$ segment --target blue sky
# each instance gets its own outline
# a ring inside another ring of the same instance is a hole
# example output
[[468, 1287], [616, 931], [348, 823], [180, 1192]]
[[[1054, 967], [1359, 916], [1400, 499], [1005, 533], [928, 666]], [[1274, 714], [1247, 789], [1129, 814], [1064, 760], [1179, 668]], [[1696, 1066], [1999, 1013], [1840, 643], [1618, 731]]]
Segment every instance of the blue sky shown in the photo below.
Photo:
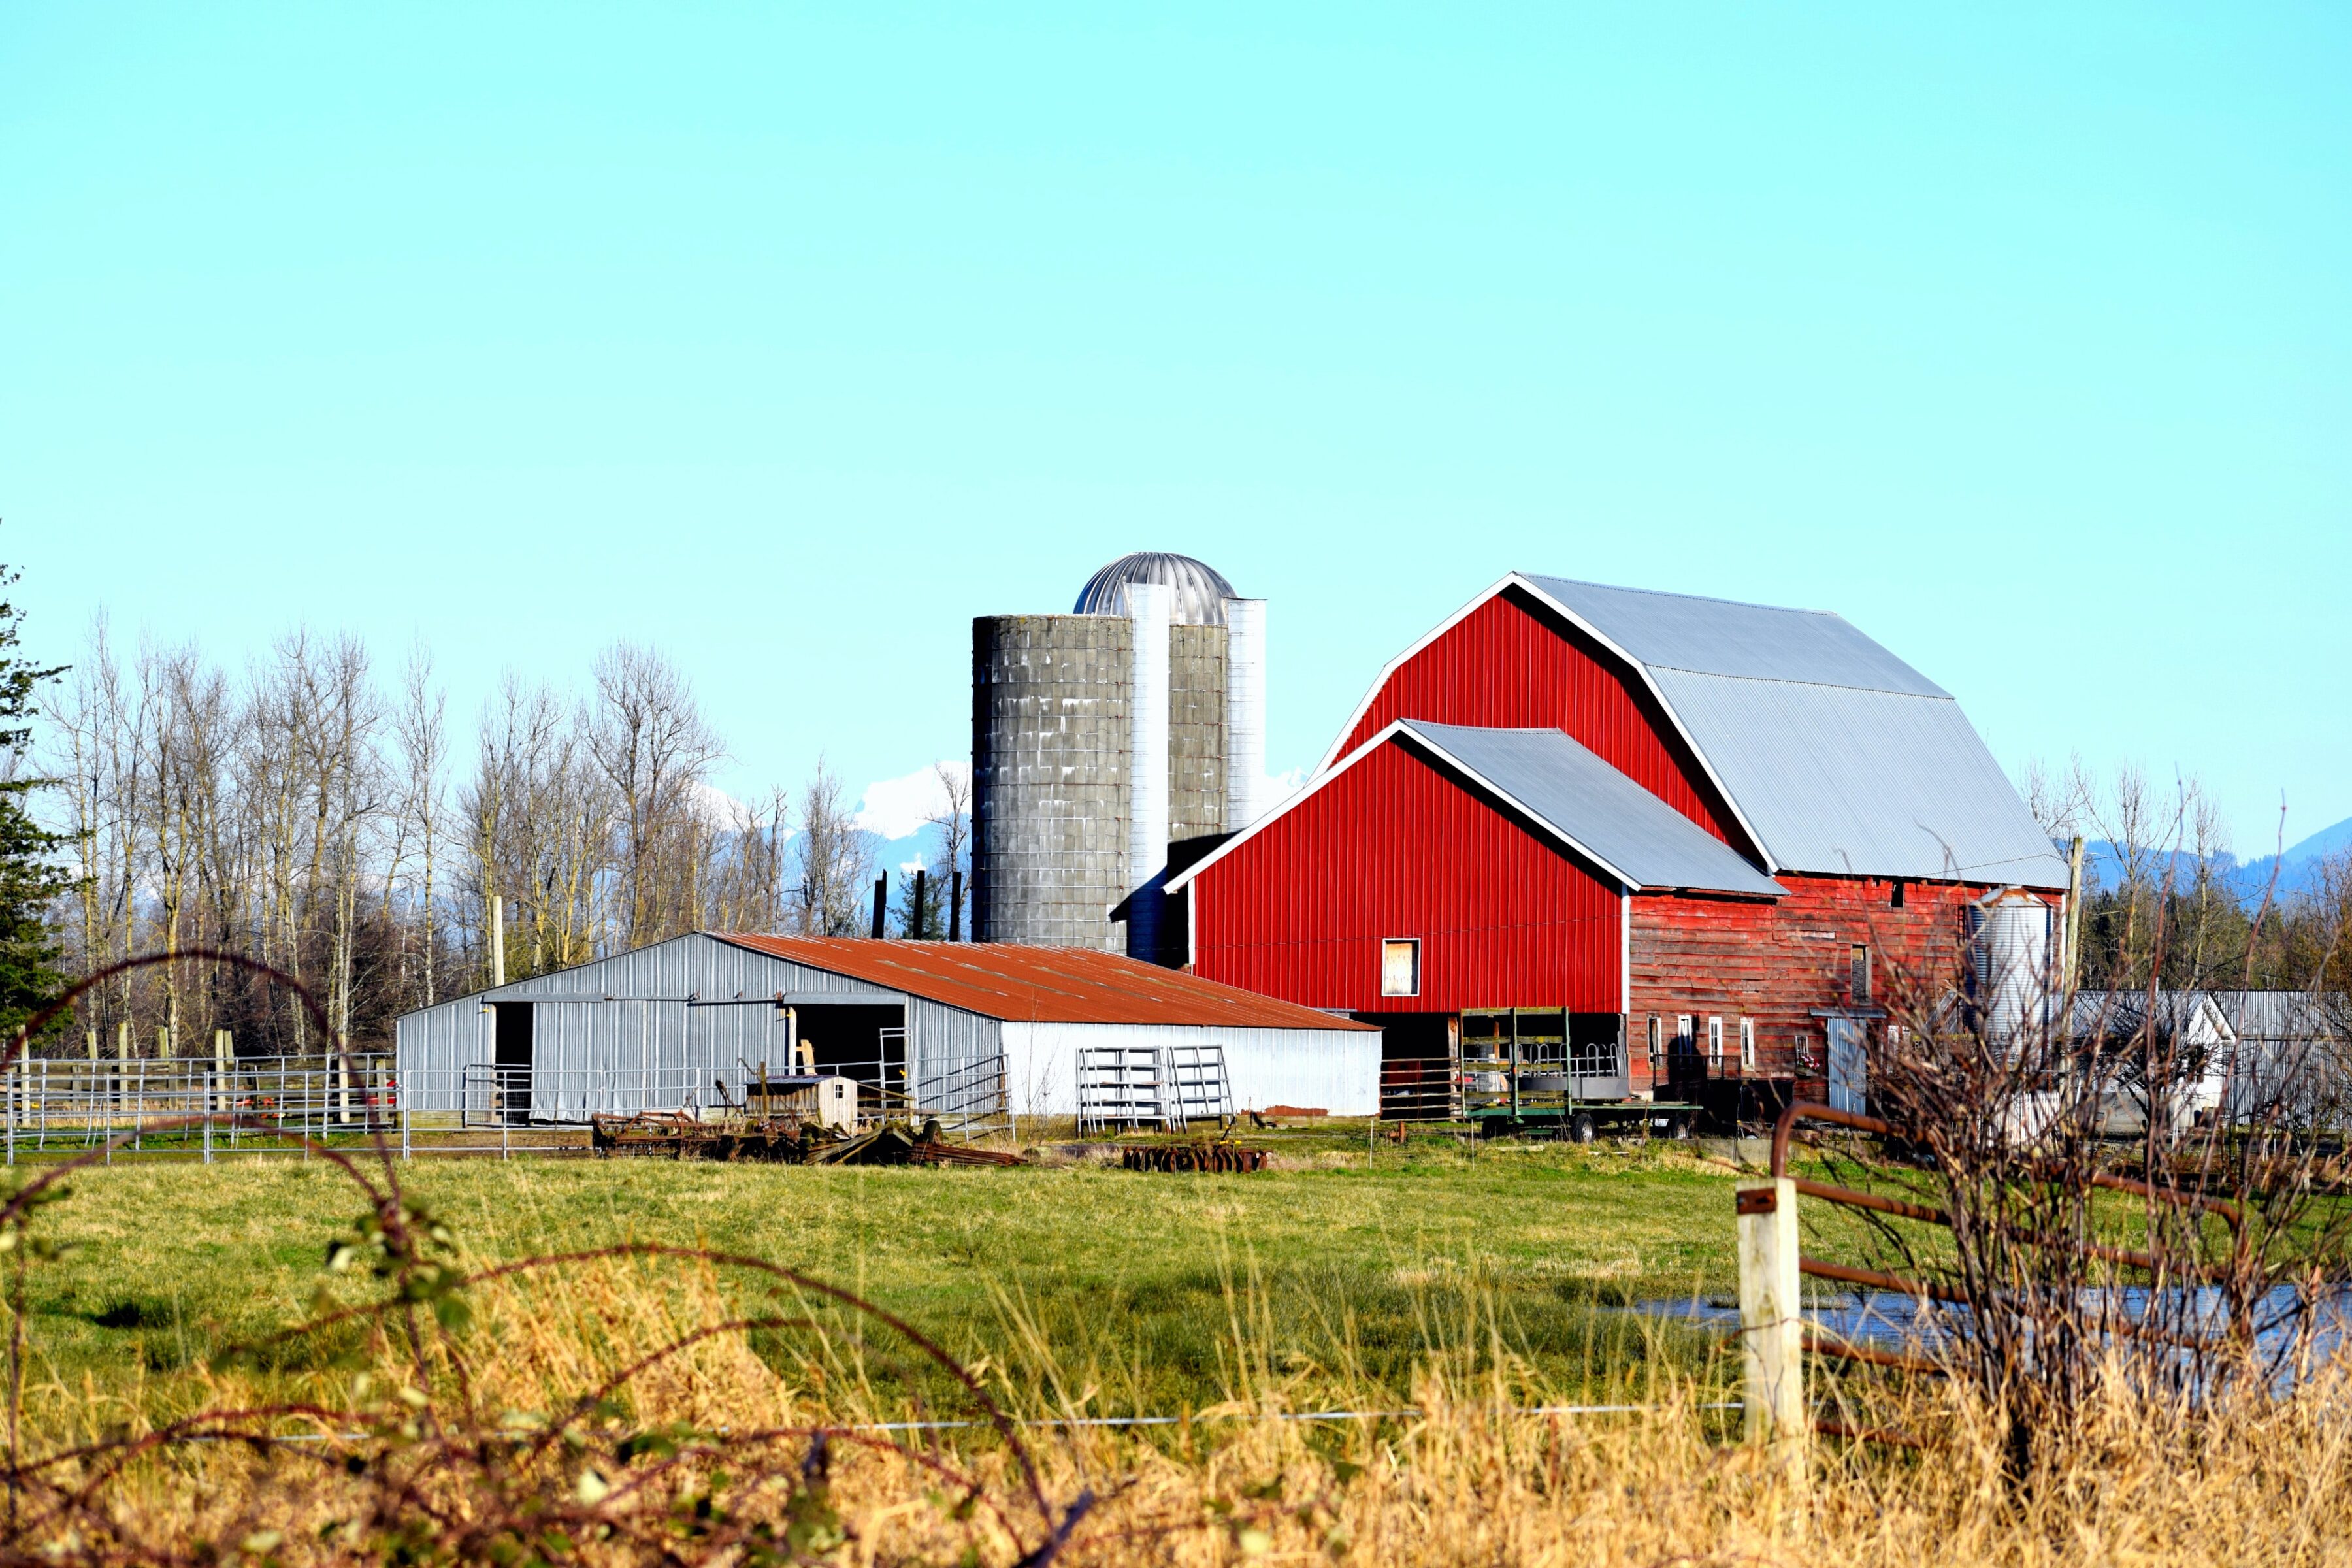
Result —
[[969, 617], [1066, 607], [1088, 571], [1130, 548], [1184, 550], [1271, 601], [1272, 763], [1310, 764], [1384, 658], [1507, 568], [1837, 609], [1957, 692], [2005, 763], [2070, 753], [2202, 774], [2258, 854], [2284, 793], [2294, 837], [2351, 815], [2352, 309], [2352, 10], [2330, 6], [1193, 7], [1155, 23], [1125, 8], [65, 6], [15, 0], [0, 27], [0, 557], [24, 563], [37, 647], [68, 655], [91, 614], [242, 657], [294, 619], [363, 632], [391, 664], [414, 637], [432, 647], [467, 718], [506, 667], [572, 679], [622, 634], [672, 652], [733, 744], [731, 787], [800, 778], [822, 752], [853, 783], [898, 776], [967, 749]]

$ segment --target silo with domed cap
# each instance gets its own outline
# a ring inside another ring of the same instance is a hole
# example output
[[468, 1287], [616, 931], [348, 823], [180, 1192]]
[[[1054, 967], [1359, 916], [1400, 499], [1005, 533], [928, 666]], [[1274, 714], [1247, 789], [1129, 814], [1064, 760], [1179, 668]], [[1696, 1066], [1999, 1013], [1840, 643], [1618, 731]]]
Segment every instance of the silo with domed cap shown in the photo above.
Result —
[[[982, 616], [973, 621], [973, 935], [976, 940], [1102, 948], [1181, 963], [1181, 931], [1155, 930], [1167, 846], [1223, 834], [1254, 814], [1263, 761], [1263, 602], [1239, 600], [1224, 576], [1191, 556], [1140, 552], [1114, 561], [1089, 577], [1068, 615]], [[1139, 789], [1138, 763], [1150, 775]]]

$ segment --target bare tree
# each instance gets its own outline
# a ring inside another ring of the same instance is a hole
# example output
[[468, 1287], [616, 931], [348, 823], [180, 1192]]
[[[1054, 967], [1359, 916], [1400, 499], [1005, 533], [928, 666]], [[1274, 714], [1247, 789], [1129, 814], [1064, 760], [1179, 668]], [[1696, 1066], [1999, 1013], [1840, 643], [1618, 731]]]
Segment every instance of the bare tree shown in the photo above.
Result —
[[2038, 757], [2027, 761], [2021, 792], [2030, 811], [2047, 836], [2054, 841], [2063, 841], [2081, 832], [2089, 795], [2088, 781], [2079, 756], [2071, 760], [2065, 772], [2054, 772]]
[[[593, 706], [551, 685], [509, 675], [481, 714], [472, 757], [453, 754], [445, 698], [425, 649], [415, 649], [388, 698], [359, 642], [296, 626], [242, 671], [226, 670], [194, 646], [146, 646], [124, 658], [101, 620], [45, 720], [37, 765], [61, 784], [46, 804], [65, 838], [74, 879], [50, 914], [68, 965], [84, 975], [133, 952], [224, 948], [290, 973], [327, 998], [332, 1036], [379, 1041], [396, 1014], [488, 980], [487, 900], [505, 900], [509, 977], [542, 973], [699, 927], [860, 932], [874, 851], [840, 781], [822, 764], [796, 798], [773, 788], [747, 805], [712, 787], [722, 746], [677, 668], [650, 649], [618, 644], [597, 661]], [[239, 973], [188, 962], [126, 975], [85, 1001], [78, 1023], [107, 1048], [144, 1055], [161, 1038], [184, 1050], [212, 1027], [230, 1027], [244, 1053], [313, 1052], [330, 1046], [290, 996]], [[969, 854], [969, 790], [961, 773], [943, 770], [942, 881]]]
[[710, 769], [724, 751], [698, 709], [687, 681], [666, 658], [625, 640], [599, 655], [593, 674], [599, 700], [588, 744], [616, 801], [619, 935], [625, 946], [645, 945], [690, 928], [701, 910], [699, 877], [708, 851], [710, 822], [704, 798]]
[[[467, 824], [472, 925], [488, 941], [488, 899], [499, 895], [509, 901], [507, 973], [512, 979], [572, 966], [604, 952], [610, 920], [606, 906], [616, 807], [609, 784], [591, 755], [587, 714], [546, 685], [530, 687], [510, 674], [482, 721], [476, 778], [460, 795], [460, 809]], [[489, 968], [485, 950], [477, 979], [487, 979]]]
[[[927, 820], [940, 830], [940, 850], [932, 873], [940, 883], [940, 896], [943, 902], [956, 897], [955, 875], [962, 873], [969, 887], [971, 822], [971, 782], [969, 765], [950, 761], [936, 762], [934, 770], [941, 789], [941, 805]], [[968, 930], [968, 925], [959, 918], [954, 923], [959, 930]]]
[[800, 929], [812, 935], [858, 935], [860, 911], [873, 865], [873, 837], [856, 824], [854, 814], [845, 802], [843, 785], [820, 759], [816, 771], [803, 787], [799, 813], [801, 831], [796, 841], [800, 882], [797, 911]]
[[[1974, 954], [1965, 943], [1916, 972], [1886, 962], [1891, 1011], [1904, 1022], [1872, 1056], [1871, 1107], [1898, 1131], [1894, 1162], [1856, 1148], [1880, 1194], [1911, 1193], [1917, 1215], [1948, 1215], [1948, 1228], [1927, 1232], [1881, 1213], [1869, 1216], [1889, 1265], [1964, 1306], [1925, 1331], [1926, 1351], [1976, 1384], [2008, 1417], [2017, 1472], [2073, 1440], [2073, 1420], [2116, 1373], [2154, 1400], [2151, 1414], [2185, 1411], [2226, 1387], [2269, 1390], [2304, 1362], [2352, 1254], [2352, 1214], [2332, 1199], [2317, 1136], [2344, 1121], [2343, 1077], [2305, 1070], [2317, 1038], [2290, 1042], [2269, 1073], [2197, 1114], [2215, 1068], [2198, 1035], [2201, 995], [2110, 993], [2065, 1004], [2053, 974], [2029, 978], [2043, 1001], [2000, 1016], [1971, 997]], [[2149, 910], [2153, 966], [2161, 969], [2171, 932], [2162, 903]]]
[[[403, 700], [394, 723], [406, 777], [398, 816], [401, 850], [412, 846], [420, 861], [420, 879], [408, 907], [413, 908], [418, 930], [418, 974], [422, 1002], [429, 1006], [437, 999], [440, 931], [436, 923], [436, 879], [446, 809], [446, 741], [445, 730], [446, 693], [434, 683], [431, 658], [421, 643], [413, 649], [404, 673]], [[386, 881], [388, 901], [400, 866], [398, 851]]]
[[761, 931], [781, 930], [786, 922], [789, 802], [784, 790], [772, 789], [763, 801], [749, 805], [730, 800], [708, 879], [709, 892], [709, 919], [711, 929]]

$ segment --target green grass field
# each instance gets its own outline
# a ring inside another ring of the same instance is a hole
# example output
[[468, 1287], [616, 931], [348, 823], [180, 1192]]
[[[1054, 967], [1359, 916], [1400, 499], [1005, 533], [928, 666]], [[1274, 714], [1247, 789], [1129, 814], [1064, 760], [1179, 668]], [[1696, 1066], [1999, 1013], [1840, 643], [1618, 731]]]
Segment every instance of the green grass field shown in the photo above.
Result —
[[[1362, 1145], [1337, 1137], [1294, 1147], [1287, 1169], [1237, 1176], [1148, 1175], [1082, 1164], [1007, 1170], [821, 1169], [645, 1161], [419, 1161], [402, 1169], [407, 1189], [446, 1220], [474, 1264], [632, 1239], [701, 1245], [784, 1263], [855, 1290], [909, 1319], [956, 1352], [1041, 1375], [1040, 1357], [1098, 1391], [1095, 1408], [1128, 1413], [1204, 1406], [1234, 1392], [1244, 1357], [1283, 1375], [1343, 1367], [1349, 1385], [1406, 1393], [1416, 1363], [1441, 1354], [1464, 1370], [1517, 1359], [1558, 1389], [1603, 1395], [1659, 1355], [1694, 1365], [1707, 1354], [1697, 1335], [1620, 1310], [1632, 1301], [1727, 1293], [1735, 1287], [1730, 1166], [1659, 1145], [1487, 1147], [1473, 1161], [1450, 1143], [1381, 1150], [1368, 1173]], [[315, 1292], [325, 1246], [364, 1205], [347, 1178], [324, 1161], [122, 1164], [77, 1174], [72, 1195], [37, 1222], [68, 1249], [28, 1276], [28, 1370], [32, 1382], [154, 1401], [171, 1373], [302, 1321]]]

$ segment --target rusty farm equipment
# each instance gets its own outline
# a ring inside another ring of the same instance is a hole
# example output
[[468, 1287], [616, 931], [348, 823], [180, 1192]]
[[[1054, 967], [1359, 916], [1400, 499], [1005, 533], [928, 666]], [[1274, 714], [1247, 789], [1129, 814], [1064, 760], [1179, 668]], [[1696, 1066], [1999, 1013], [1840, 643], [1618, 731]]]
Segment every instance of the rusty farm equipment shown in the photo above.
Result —
[[1266, 1151], [1241, 1147], [1231, 1142], [1192, 1142], [1120, 1146], [1121, 1164], [1124, 1170], [1168, 1173], [1248, 1173], [1266, 1170], [1268, 1158]]

